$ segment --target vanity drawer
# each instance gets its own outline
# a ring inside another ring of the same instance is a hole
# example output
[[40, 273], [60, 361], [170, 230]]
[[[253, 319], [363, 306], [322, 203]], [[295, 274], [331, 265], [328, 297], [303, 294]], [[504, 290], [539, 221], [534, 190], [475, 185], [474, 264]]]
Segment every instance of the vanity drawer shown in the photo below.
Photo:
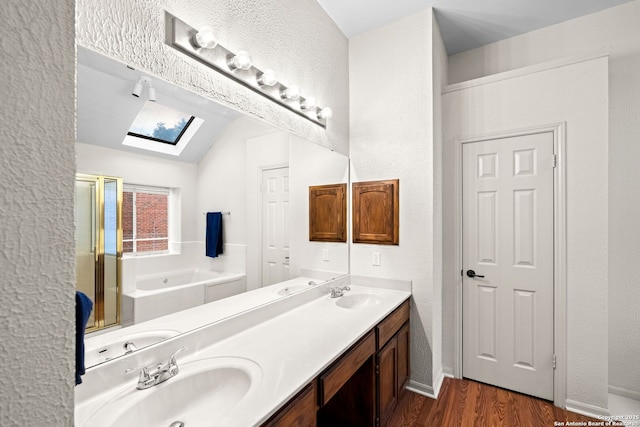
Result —
[[355, 345], [341, 358], [331, 366], [327, 372], [321, 375], [319, 381], [320, 403], [321, 406], [326, 404], [354, 374], [376, 351], [375, 344], [375, 334], [371, 331]]
[[314, 381], [293, 398], [268, 421], [262, 426], [265, 427], [316, 426], [316, 383]]
[[377, 340], [377, 349], [381, 349], [387, 343], [390, 338], [394, 336], [409, 319], [409, 300], [407, 300], [399, 307], [378, 324], [376, 328]]

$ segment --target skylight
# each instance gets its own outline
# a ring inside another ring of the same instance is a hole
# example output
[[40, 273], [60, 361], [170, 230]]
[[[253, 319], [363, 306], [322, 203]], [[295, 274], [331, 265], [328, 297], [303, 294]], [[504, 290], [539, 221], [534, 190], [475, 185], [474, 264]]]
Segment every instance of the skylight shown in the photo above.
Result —
[[204, 121], [200, 118], [176, 110], [160, 103], [147, 101], [136, 117], [122, 143], [123, 145], [175, 156], [179, 156]]
[[194, 119], [194, 116], [178, 111], [156, 102], [147, 101], [137, 116], [129, 130], [128, 135], [173, 145], [176, 145]]

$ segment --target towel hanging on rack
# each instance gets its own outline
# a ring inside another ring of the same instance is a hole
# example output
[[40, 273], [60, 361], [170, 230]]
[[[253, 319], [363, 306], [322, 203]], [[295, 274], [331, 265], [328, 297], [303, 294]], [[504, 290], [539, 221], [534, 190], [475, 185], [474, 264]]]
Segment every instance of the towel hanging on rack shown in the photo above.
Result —
[[223, 253], [223, 239], [222, 212], [208, 212], [206, 218], [206, 256], [214, 258]]
[[75, 299], [76, 303], [76, 352], [75, 381], [76, 385], [82, 383], [81, 375], [85, 375], [85, 354], [84, 339], [85, 329], [93, 307], [93, 303], [89, 297], [80, 291], [76, 291]]

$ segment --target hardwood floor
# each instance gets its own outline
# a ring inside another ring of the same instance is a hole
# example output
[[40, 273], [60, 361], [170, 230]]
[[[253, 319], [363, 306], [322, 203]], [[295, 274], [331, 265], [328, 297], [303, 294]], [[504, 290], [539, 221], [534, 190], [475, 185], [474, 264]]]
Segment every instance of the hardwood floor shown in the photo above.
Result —
[[445, 378], [437, 401], [409, 391], [403, 394], [389, 423], [389, 427], [410, 427], [418, 426], [441, 427], [468, 427], [472, 426], [483, 427], [540, 427], [566, 425], [568, 421], [584, 421], [588, 426], [588, 421], [595, 422], [599, 420], [570, 412], [556, 407], [550, 402], [507, 390], [469, 380]]

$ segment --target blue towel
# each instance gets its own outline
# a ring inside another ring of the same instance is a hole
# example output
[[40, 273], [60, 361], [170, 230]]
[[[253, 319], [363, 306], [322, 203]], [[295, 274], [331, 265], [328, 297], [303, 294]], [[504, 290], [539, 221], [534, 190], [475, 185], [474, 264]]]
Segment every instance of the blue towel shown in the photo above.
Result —
[[214, 258], [223, 253], [223, 240], [222, 236], [223, 232], [222, 223], [222, 216], [221, 212], [208, 212], [206, 218], [206, 256]]
[[84, 341], [84, 335], [86, 326], [93, 307], [93, 304], [90, 298], [82, 292], [76, 291], [75, 301], [76, 299], [76, 364], [75, 377], [76, 385], [82, 383], [81, 375], [85, 375], [85, 367], [84, 360], [85, 356]]

